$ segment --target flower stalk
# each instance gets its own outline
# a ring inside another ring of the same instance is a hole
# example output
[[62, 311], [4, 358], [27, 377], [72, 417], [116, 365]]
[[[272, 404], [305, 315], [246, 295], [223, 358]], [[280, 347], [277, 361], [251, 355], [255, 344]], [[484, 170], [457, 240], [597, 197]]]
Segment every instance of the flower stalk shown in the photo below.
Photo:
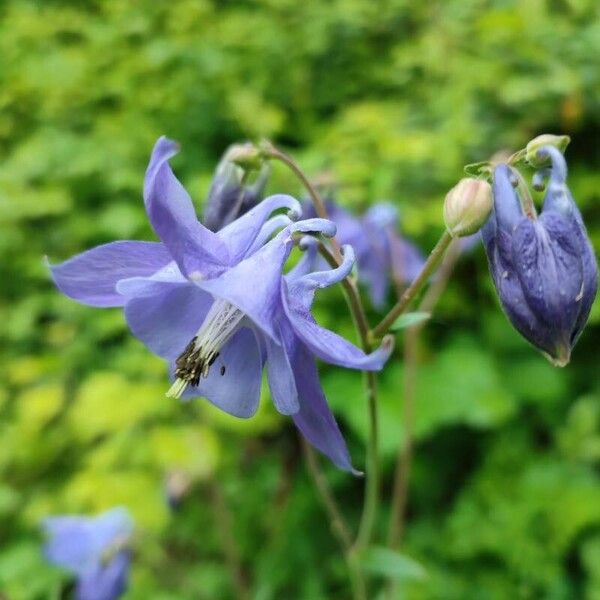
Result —
[[370, 341], [373, 342], [380, 338], [388, 332], [398, 317], [402, 315], [415, 297], [428, 280], [440, 263], [453, 238], [449, 232], [445, 231], [440, 238], [431, 252], [421, 272], [411, 285], [407, 288], [398, 301], [390, 311], [372, 331]]

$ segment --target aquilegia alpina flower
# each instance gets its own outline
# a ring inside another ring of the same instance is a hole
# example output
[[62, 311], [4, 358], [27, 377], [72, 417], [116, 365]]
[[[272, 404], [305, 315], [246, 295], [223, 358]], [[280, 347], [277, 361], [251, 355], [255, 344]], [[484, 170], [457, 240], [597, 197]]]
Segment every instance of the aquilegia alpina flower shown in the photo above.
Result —
[[[262, 371], [265, 362], [273, 400], [280, 413], [292, 415], [306, 438], [342, 468], [351, 469], [345, 443], [323, 398], [311, 354], [333, 363], [352, 368], [380, 370], [392, 349], [388, 343], [368, 356], [353, 345], [316, 324], [309, 313], [312, 297], [307, 279], [301, 280], [290, 295], [283, 273], [284, 264], [296, 242], [296, 235], [309, 232], [332, 236], [336, 226], [324, 219], [308, 219], [293, 224], [284, 214], [267, 219], [274, 209], [286, 208], [300, 215], [299, 203], [288, 195], [271, 196], [229, 225], [214, 234], [196, 220], [191, 200], [169, 167], [168, 159], [175, 154], [176, 146], [162, 137], [155, 146], [146, 175], [144, 197], [149, 218], [162, 243], [122, 241], [95, 248], [51, 268], [56, 285], [67, 295], [83, 303], [98, 306], [124, 306], [126, 320], [133, 334], [155, 353], [169, 362], [174, 382], [167, 395], [175, 397], [203, 396], [227, 413], [240, 417], [250, 417], [258, 410]], [[315, 275], [315, 288], [337, 282], [347, 272], [354, 258], [349, 249], [342, 269]], [[282, 225], [283, 229], [271, 241], [265, 242]]]
[[130, 560], [130, 541], [133, 530], [133, 521], [125, 508], [115, 508], [96, 517], [70, 516], [58, 516], [45, 519], [43, 526], [49, 538], [44, 549], [45, 556], [48, 561], [69, 571], [76, 577], [76, 600], [114, 600], [126, 591]]
[[235, 157], [242, 152], [246, 146], [237, 144], [229, 147], [217, 167], [204, 208], [202, 221], [205, 226], [212, 231], [218, 231], [257, 205], [261, 198], [268, 179], [270, 168], [267, 162], [261, 165], [259, 173], [255, 181], [251, 185], [244, 182], [248, 172], [234, 162]]
[[[518, 183], [517, 175], [507, 164], [496, 166], [493, 183], [494, 211], [482, 230], [482, 234], [494, 283], [504, 309], [513, 325], [525, 338], [549, 357], [554, 364], [564, 367], [569, 361], [571, 352], [586, 323], [598, 287], [598, 276], [595, 256], [579, 211], [566, 184], [567, 169], [565, 159], [559, 150], [552, 146], [544, 146], [536, 151], [539, 159], [548, 158], [552, 167], [543, 171], [549, 178], [542, 211], [538, 218], [531, 207], [525, 212], [514, 184]], [[540, 173], [534, 179], [540, 183]]]
[[[357, 218], [333, 201], [328, 201], [326, 205], [328, 216], [337, 226], [337, 238], [341, 244], [348, 244], [352, 246], [356, 255], [359, 279], [367, 286], [371, 301], [375, 307], [380, 308], [384, 305], [391, 277], [400, 286], [410, 284], [420, 272], [425, 261], [420, 251], [416, 246], [397, 234], [398, 213], [395, 207], [389, 203], [378, 203], [371, 207], [361, 218]], [[313, 205], [304, 205], [304, 216], [315, 216]]]

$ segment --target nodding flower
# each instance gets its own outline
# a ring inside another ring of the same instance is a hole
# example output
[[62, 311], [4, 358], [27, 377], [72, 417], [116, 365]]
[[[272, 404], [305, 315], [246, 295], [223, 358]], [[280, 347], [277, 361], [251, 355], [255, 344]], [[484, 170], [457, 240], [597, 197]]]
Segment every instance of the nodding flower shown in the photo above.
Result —
[[538, 189], [547, 182], [542, 211], [538, 216], [528, 191], [519, 173], [507, 164], [498, 165], [494, 172], [493, 186], [494, 210], [482, 231], [491, 274], [502, 305], [511, 323], [527, 340], [540, 350], [557, 366], [564, 366], [569, 362], [572, 351], [587, 321], [598, 288], [598, 270], [595, 256], [580, 213], [566, 184], [567, 172], [566, 162], [560, 150], [553, 146], [547, 145], [536, 149], [536, 157], [540, 164], [550, 164], [534, 175], [534, 186]]
[[[315, 290], [338, 282], [348, 275], [354, 263], [354, 251], [347, 245], [343, 263], [335, 270], [315, 271], [312, 245], [300, 242], [304, 234], [334, 236], [336, 226], [330, 221], [316, 218], [292, 222], [301, 213], [299, 202], [287, 195], [269, 196], [241, 217], [214, 233], [197, 221], [190, 197], [173, 173], [167, 161], [176, 153], [176, 145], [163, 137], [156, 143], [146, 175], [144, 197], [149, 219], [162, 242], [119, 241], [97, 247], [50, 268], [57, 287], [76, 301], [99, 307], [123, 306], [128, 327], [151, 351], [169, 362], [172, 384], [166, 395], [177, 398], [202, 396], [229, 414], [248, 419], [258, 410], [263, 367], [266, 367], [272, 399], [279, 412], [291, 416], [307, 440], [343, 469], [353, 470], [346, 445], [326, 402], [319, 383], [314, 357], [345, 367], [364, 370], [381, 370], [393, 347], [387, 338], [379, 349], [368, 355], [336, 334], [317, 325], [310, 312]], [[296, 245], [306, 248], [307, 259], [285, 276], [283, 266]], [[288, 213], [270, 217], [274, 210], [286, 209]]]
[[133, 531], [133, 522], [127, 510], [123, 508], [114, 508], [96, 517], [76, 516], [59, 516], [46, 518], [42, 526], [49, 537], [44, 549], [45, 556], [48, 561], [69, 571], [76, 577], [75, 597], [79, 600], [117, 600], [126, 590], [131, 557], [130, 542]]

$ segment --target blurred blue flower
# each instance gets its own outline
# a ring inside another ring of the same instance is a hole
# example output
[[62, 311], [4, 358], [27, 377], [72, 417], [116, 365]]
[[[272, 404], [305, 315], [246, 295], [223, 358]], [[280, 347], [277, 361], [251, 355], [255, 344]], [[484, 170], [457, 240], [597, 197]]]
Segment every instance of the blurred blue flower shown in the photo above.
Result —
[[[335, 226], [330, 221], [315, 218], [293, 223], [284, 214], [266, 220], [273, 210], [285, 207], [300, 215], [300, 206], [291, 196], [272, 196], [215, 234], [197, 222], [191, 200], [167, 164], [176, 151], [175, 144], [163, 138], [157, 142], [146, 175], [144, 196], [149, 218], [162, 243], [123, 241], [98, 247], [51, 268], [55, 283], [64, 293], [78, 301], [95, 306], [125, 306], [125, 317], [132, 333], [153, 352], [169, 361], [174, 382], [167, 395], [174, 397], [203, 396], [229, 414], [246, 418], [252, 416], [258, 408], [263, 367], [266, 363], [272, 398], [278, 411], [291, 416], [306, 438], [342, 468], [352, 469], [344, 440], [326, 403], [318, 381], [313, 355], [333, 364], [359, 369], [380, 370], [392, 350], [388, 341], [369, 356], [339, 336], [318, 326], [309, 312], [316, 288], [335, 284], [348, 274], [355, 259], [352, 250], [347, 246], [343, 264], [337, 269], [309, 274], [306, 261], [284, 278], [283, 267], [300, 233], [335, 234]], [[270, 241], [265, 241], [283, 225], [283, 229]]]
[[[385, 303], [391, 278], [397, 286], [406, 286], [415, 279], [423, 267], [425, 260], [419, 249], [397, 233], [398, 215], [397, 209], [391, 203], [379, 203], [374, 205], [359, 219], [333, 201], [329, 199], [326, 203], [328, 216], [337, 226], [337, 238], [341, 244], [348, 244], [352, 246], [356, 255], [359, 278], [368, 288], [371, 301], [376, 308], [381, 308]], [[310, 217], [315, 215], [313, 204], [305, 203], [303, 216]]]
[[48, 561], [69, 571], [77, 578], [75, 593], [77, 600], [114, 600], [126, 591], [130, 560], [129, 542], [133, 531], [133, 522], [127, 510], [123, 508], [114, 508], [96, 517], [70, 516], [60, 516], [47, 518], [42, 525], [49, 538], [44, 550], [45, 557]]
[[586, 324], [598, 287], [597, 263], [581, 215], [566, 184], [567, 171], [565, 159], [559, 150], [551, 146], [545, 146], [537, 151], [538, 158], [550, 160], [552, 167], [536, 174], [534, 181], [538, 187], [544, 176], [550, 176], [541, 215], [525, 215], [515, 186], [515, 174], [507, 164], [496, 166], [493, 183], [494, 211], [482, 230], [482, 234], [494, 283], [504, 309], [515, 328], [531, 343], [546, 354], [555, 365], [563, 366], [569, 362], [571, 351]]
[[247, 184], [245, 180], [247, 172], [232, 160], [233, 156], [238, 153], [239, 145], [233, 145], [226, 151], [216, 170], [204, 208], [202, 221], [205, 226], [212, 231], [218, 231], [257, 205], [263, 194], [268, 178], [270, 169], [268, 163], [263, 164], [255, 181], [251, 184]]

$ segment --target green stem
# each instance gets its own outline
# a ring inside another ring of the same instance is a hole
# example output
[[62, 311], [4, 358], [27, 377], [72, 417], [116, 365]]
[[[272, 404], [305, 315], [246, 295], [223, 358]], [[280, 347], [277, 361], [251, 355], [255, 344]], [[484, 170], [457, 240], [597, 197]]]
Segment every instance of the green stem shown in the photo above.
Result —
[[[379, 502], [378, 416], [377, 412], [376, 377], [374, 373], [368, 371], [364, 375], [367, 394], [370, 433], [367, 448], [367, 474], [364, 505], [357, 539], [353, 547], [345, 553], [349, 568], [355, 598], [367, 598], [367, 593], [359, 563], [357, 550], [367, 545], [371, 539]], [[370, 329], [355, 280], [351, 277], [346, 277], [342, 283], [349, 309], [360, 339], [361, 346], [365, 353], [371, 352]], [[268, 141], [261, 143], [261, 150], [264, 156], [281, 161], [295, 174], [304, 186], [312, 199], [317, 215], [327, 220], [328, 216], [325, 205], [319, 194], [295, 161]], [[319, 243], [319, 250], [332, 267], [340, 266], [343, 259], [340, 247], [334, 237], [330, 240], [331, 250], [323, 244]], [[316, 485], [323, 501], [327, 503], [332, 514], [342, 515], [332, 494], [326, 499], [321, 488]], [[318, 464], [314, 463], [315, 473], [320, 473]]]
[[371, 370], [363, 373], [367, 396], [369, 423], [369, 434], [367, 446], [367, 462], [365, 499], [359, 529], [354, 548], [359, 551], [367, 546], [371, 541], [379, 505], [380, 495], [379, 491], [380, 483], [379, 454], [378, 409], [377, 397], [376, 376]]
[[417, 277], [405, 291], [395, 305], [376, 327], [371, 331], [371, 339], [375, 340], [380, 338], [387, 333], [398, 317], [403, 314], [417, 294], [427, 282], [439, 264], [453, 238], [446, 230], [440, 238], [430, 254], [423, 268]]

